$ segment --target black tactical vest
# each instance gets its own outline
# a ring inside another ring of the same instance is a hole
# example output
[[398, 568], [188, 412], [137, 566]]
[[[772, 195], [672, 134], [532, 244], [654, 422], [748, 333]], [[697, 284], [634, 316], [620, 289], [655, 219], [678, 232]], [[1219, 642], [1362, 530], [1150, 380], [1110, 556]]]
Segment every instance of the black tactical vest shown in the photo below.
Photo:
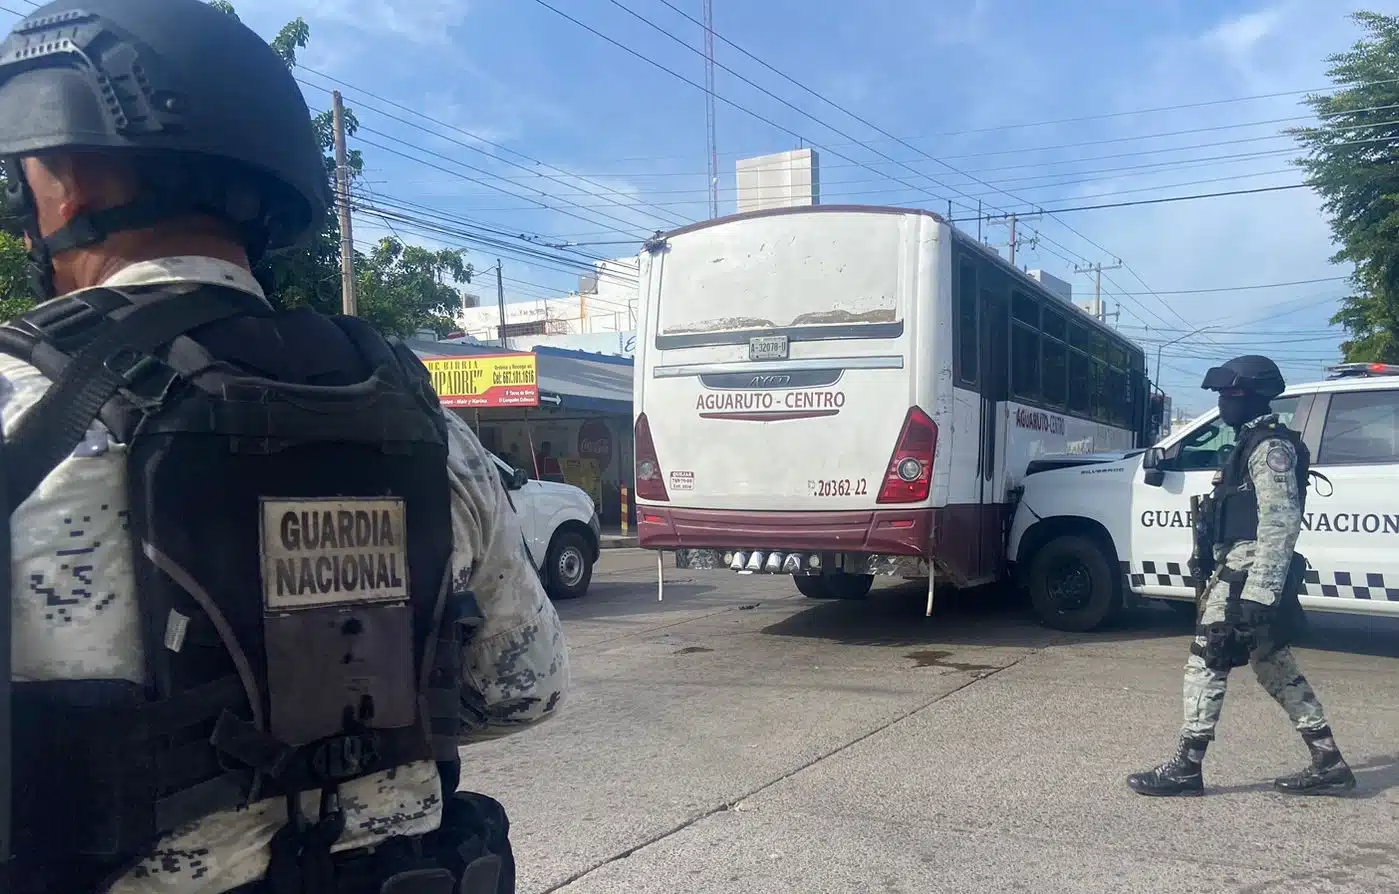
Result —
[[5, 467], [11, 512], [81, 440], [96, 418], [127, 448], [129, 522], [149, 684], [96, 680], [17, 683], [13, 686], [15, 855], [43, 865], [94, 862], [129, 866], [162, 834], [215, 812], [276, 795], [317, 789], [332, 800], [348, 780], [433, 757], [431, 735], [454, 735], [424, 709], [447, 596], [452, 546], [445, 423], [426, 370], [405, 345], [389, 342], [358, 318], [274, 311], [253, 295], [216, 285], [179, 284], [118, 290], [99, 287], [54, 300], [0, 329], [0, 349], [35, 366], [55, 382], [8, 438]]
[[1297, 462], [1294, 468], [1300, 498], [1305, 501], [1310, 459], [1309, 452], [1298, 434], [1275, 419], [1271, 422], [1250, 427], [1244, 432], [1216, 478], [1214, 488], [1216, 507], [1215, 542], [1226, 546], [1238, 542], [1256, 540], [1259, 520], [1257, 496], [1248, 468], [1248, 462], [1254, 451], [1266, 440], [1277, 438], [1288, 441], [1296, 451]]

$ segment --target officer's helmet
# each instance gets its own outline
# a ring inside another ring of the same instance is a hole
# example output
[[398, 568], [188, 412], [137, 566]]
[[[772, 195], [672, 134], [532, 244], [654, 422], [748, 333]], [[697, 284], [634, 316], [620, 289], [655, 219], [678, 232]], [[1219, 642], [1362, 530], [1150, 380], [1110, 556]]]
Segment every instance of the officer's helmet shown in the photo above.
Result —
[[1221, 366], [1208, 369], [1200, 388], [1217, 392], [1227, 390], [1238, 389], [1252, 393], [1271, 401], [1285, 390], [1285, 381], [1277, 365], [1267, 357], [1256, 355], [1246, 355], [1229, 360]]
[[329, 175], [306, 103], [287, 65], [264, 40], [233, 17], [199, 0], [55, 0], [23, 18], [0, 46], [0, 158], [8, 164], [11, 210], [25, 220], [31, 241], [39, 242], [32, 202], [18, 162], [23, 157], [82, 150], [130, 159], [143, 195], [128, 205], [84, 215], [36, 249], [36, 259], [45, 262], [51, 253], [100, 242], [111, 232], [149, 227], [161, 221], [197, 214], [220, 219], [240, 234], [254, 262], [266, 251], [290, 247], [321, 226], [330, 201]]

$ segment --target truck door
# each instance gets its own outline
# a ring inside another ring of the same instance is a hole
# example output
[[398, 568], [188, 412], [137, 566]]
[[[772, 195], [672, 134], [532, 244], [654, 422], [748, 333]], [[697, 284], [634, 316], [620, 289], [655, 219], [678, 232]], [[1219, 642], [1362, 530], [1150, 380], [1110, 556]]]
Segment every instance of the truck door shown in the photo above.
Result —
[[[1223, 424], [1217, 416], [1193, 429], [1170, 447], [1156, 470], [1161, 476], [1160, 484], [1151, 484], [1153, 470], [1139, 469], [1133, 482], [1130, 555], [1120, 557], [1128, 563], [1129, 582], [1132, 590], [1145, 595], [1183, 598], [1193, 596], [1193, 582], [1189, 578], [1188, 562], [1193, 546], [1193, 525], [1190, 516], [1190, 497], [1210, 492], [1214, 476], [1237, 442], [1234, 429]], [[1273, 407], [1283, 424], [1293, 427], [1305, 425], [1304, 397], [1293, 396], [1274, 400]], [[1306, 405], [1310, 405], [1310, 396], [1305, 396]]]
[[1306, 606], [1332, 610], [1340, 600], [1365, 600], [1364, 612], [1399, 614], [1399, 556], [1392, 545], [1399, 530], [1392, 485], [1399, 462], [1399, 390], [1364, 390], [1317, 395], [1306, 438], [1314, 453], [1312, 467], [1330, 481], [1313, 481], [1306, 503], [1303, 531], [1296, 547], [1311, 562], [1302, 596]]

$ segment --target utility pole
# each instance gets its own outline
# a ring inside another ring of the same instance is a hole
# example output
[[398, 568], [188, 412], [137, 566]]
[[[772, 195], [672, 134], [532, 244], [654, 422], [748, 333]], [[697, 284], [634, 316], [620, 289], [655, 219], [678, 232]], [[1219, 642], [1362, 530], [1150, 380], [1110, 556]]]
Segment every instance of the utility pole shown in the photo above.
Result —
[[357, 316], [357, 306], [350, 199], [349, 172], [347, 157], [343, 103], [341, 93], [333, 90], [332, 97], [333, 136], [336, 167], [337, 200], [339, 216], [342, 292], [342, 313], [348, 316]]
[[713, 21], [713, 0], [704, 0], [703, 9], [705, 36], [705, 70], [706, 112], [708, 161], [710, 190], [710, 207], [711, 219], [719, 217], [719, 202], [718, 195], [719, 175], [717, 155], [716, 117], [715, 106], [715, 51]]
[[1101, 290], [1102, 274], [1105, 269], [1109, 271], [1119, 269], [1124, 266], [1120, 259], [1116, 259], [1116, 264], [1106, 267], [1100, 262], [1083, 266], [1075, 265], [1075, 273], [1095, 273], [1095, 299], [1094, 306], [1096, 311], [1095, 317], [1102, 321], [1106, 321], [1101, 296]]
[[500, 259], [496, 259], [495, 268], [498, 296], [499, 330], [499, 339], [502, 349], [508, 349], [508, 342], [506, 332], [506, 324], [505, 303], [503, 287], [502, 269]]
[[1016, 262], [1017, 249], [1022, 241], [1026, 242], [1030, 246], [1036, 245], [1038, 239], [1037, 235], [1025, 241], [1018, 238], [1017, 222], [1024, 218], [1038, 218], [1041, 214], [1037, 212], [1030, 215], [1019, 215], [1015, 213], [1010, 213], [1000, 217], [992, 218], [993, 222], [1006, 222], [1009, 226], [1009, 262], [1013, 267]]

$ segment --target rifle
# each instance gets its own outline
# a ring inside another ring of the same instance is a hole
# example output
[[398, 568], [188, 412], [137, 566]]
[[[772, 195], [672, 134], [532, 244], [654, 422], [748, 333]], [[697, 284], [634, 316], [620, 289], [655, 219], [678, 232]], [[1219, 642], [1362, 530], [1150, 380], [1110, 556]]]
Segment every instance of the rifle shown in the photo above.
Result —
[[1212, 494], [1191, 496], [1190, 505], [1193, 533], [1193, 546], [1188, 565], [1190, 570], [1197, 603], [1203, 597], [1208, 583], [1215, 571], [1214, 547], [1215, 543], [1215, 501]]

